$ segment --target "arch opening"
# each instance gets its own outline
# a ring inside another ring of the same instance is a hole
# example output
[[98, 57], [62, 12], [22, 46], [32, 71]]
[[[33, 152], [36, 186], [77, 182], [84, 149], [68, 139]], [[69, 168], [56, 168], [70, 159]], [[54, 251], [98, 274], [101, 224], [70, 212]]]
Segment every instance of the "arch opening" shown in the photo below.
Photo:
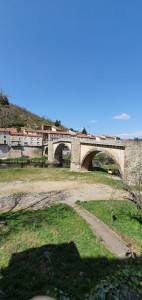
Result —
[[59, 167], [65, 167], [69, 168], [70, 167], [71, 155], [71, 151], [69, 147], [64, 143], [60, 143], [62, 144], [58, 145], [55, 151], [54, 158], [54, 162], [58, 164]]
[[45, 150], [45, 154], [48, 158], [48, 147], [47, 146]]
[[93, 150], [86, 154], [82, 162], [81, 169], [81, 171], [99, 171], [108, 173], [112, 175], [116, 175], [120, 177], [122, 177], [122, 172], [121, 167], [114, 157], [108, 152], [107, 151]]

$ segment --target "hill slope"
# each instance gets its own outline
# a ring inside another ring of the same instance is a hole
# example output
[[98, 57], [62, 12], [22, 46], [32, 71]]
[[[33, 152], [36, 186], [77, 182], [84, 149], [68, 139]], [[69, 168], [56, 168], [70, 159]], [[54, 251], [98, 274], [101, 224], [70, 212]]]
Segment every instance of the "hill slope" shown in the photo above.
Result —
[[[37, 129], [41, 129], [42, 124], [49, 125], [54, 125], [54, 122], [49, 119], [43, 117], [39, 117], [38, 115], [32, 113], [26, 109], [16, 105], [9, 103], [8, 98], [0, 93], [0, 127], [4, 128], [9, 127], [23, 127], [23, 126], [27, 127], [31, 127]], [[58, 127], [61, 129], [62, 129], [66, 130], [67, 129], [63, 126]]]

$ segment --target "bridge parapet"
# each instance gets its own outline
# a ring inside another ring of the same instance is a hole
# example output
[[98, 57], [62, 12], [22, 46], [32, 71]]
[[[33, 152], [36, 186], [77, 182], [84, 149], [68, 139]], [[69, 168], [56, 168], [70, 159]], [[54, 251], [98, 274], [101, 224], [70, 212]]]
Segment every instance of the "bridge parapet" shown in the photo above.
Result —
[[123, 140], [107, 140], [99, 141], [95, 139], [91, 139], [85, 138], [87, 139], [83, 138], [84, 139], [78, 138], [59, 138], [61, 139], [52, 140], [53, 143], [68, 142], [73, 142], [74, 139], [75, 141], [75, 139], [82, 144], [86, 143], [84, 144], [99, 145], [110, 145], [121, 146], [125, 146], [125, 141]]

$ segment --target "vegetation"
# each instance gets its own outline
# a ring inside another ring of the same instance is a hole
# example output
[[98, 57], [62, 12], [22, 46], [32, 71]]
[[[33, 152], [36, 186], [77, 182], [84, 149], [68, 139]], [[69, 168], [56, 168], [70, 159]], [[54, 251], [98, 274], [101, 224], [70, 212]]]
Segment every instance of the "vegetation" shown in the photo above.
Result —
[[110, 156], [104, 153], [100, 153], [100, 154], [94, 156], [93, 159], [94, 160], [104, 161], [109, 158], [110, 158]]
[[85, 126], [82, 131], [82, 135], [83, 134], [87, 135], [87, 132]]
[[71, 155], [67, 155], [69, 156], [64, 156], [62, 160], [65, 161], [71, 161]]
[[96, 168], [96, 170], [91, 172], [78, 172], [70, 172], [70, 170], [66, 168], [38, 168], [38, 173], [36, 168], [34, 167], [28, 167], [24, 168], [16, 168], [0, 169], [0, 182], [12, 182], [20, 179], [22, 181], [36, 181], [40, 180], [45, 181], [77, 181], [79, 185], [79, 183], [100, 183], [112, 186], [115, 188], [123, 189], [123, 184], [121, 180], [115, 180], [115, 176], [114, 174], [114, 179], [110, 178], [109, 174], [103, 171], [99, 168]]
[[43, 157], [30, 158], [26, 157], [14, 158], [0, 159], [0, 164], [2, 164], [7, 163], [5, 164], [11, 163], [9, 164], [14, 163], [21, 163], [19, 164], [23, 163], [38, 162], [46, 162], [47, 160], [47, 156], [41, 156]]
[[54, 124], [55, 124], [56, 128], [57, 127], [61, 126], [61, 121], [60, 120], [56, 120]]
[[[62, 291], [70, 296], [80, 295], [76, 299], [83, 299], [83, 295], [89, 291], [102, 278], [109, 272], [112, 255], [104, 246], [100, 239], [96, 238], [84, 220], [76, 214], [74, 210], [65, 205], [59, 204], [43, 210], [33, 211], [10, 212], [1, 215], [1, 220], [5, 221], [7, 225], [1, 228], [1, 240], [0, 245], [1, 251], [0, 256], [1, 268], [1, 281], [0, 283], [1, 289], [4, 294], [4, 299], [24, 300], [38, 294], [42, 294], [46, 295], [48, 290], [50, 295], [54, 295], [56, 288], [59, 293]], [[112, 260], [112, 271], [114, 267], [114, 263]]]
[[[54, 122], [47, 118], [43, 116], [44, 117], [39, 117], [39, 116], [30, 112], [25, 108], [21, 108], [20, 106], [9, 103], [8, 97], [7, 96], [3, 94], [2, 90], [0, 90], [0, 127], [4, 128], [8, 127], [24, 127], [22, 126], [31, 127], [37, 129], [41, 129], [42, 124], [49, 125], [54, 125]], [[62, 127], [60, 128], [64, 130], [68, 129], [61, 125], [61, 123], [59, 120], [60, 124], [56, 126], [60, 126]]]
[[[124, 298], [103, 298], [99, 292], [107, 294], [113, 291], [116, 295], [120, 284], [120, 290], [122, 293], [124, 288], [130, 292], [139, 294], [140, 261], [138, 262], [134, 260], [121, 263], [121, 261], [114, 257], [105, 247], [101, 240], [95, 236], [84, 220], [72, 209], [64, 204], [57, 204], [43, 210], [31, 211], [8, 212], [0, 215], [1, 219], [5, 224], [0, 230], [1, 239], [0, 246], [1, 251], [0, 256], [1, 267], [0, 274], [0, 284], [1, 288], [0, 295], [0, 299], [11, 300], [27, 300], [36, 295], [49, 295], [61, 300], [70, 299], [70, 300], [77, 299], [126, 299]], [[120, 276], [124, 281], [120, 283]]]
[[0, 105], [5, 106], [5, 105], [9, 105], [9, 101], [7, 96], [3, 94], [3, 92], [1, 88], [0, 90]]
[[111, 169], [118, 170], [119, 169], [118, 165], [114, 164], [111, 164], [107, 165], [101, 165], [101, 169], [102, 168], [106, 170]]
[[[136, 253], [137, 251], [141, 252], [142, 242], [141, 236], [142, 228], [142, 218], [141, 213], [137, 211], [137, 209], [134, 205], [134, 204], [128, 201], [117, 200], [101, 200], [97, 201], [90, 201], [81, 203], [82, 206], [101, 220], [115, 231], [132, 247], [134, 247]], [[111, 218], [111, 214], [110, 207], [113, 211], [113, 218]], [[80, 205], [80, 203], [78, 200], [78, 204]]]

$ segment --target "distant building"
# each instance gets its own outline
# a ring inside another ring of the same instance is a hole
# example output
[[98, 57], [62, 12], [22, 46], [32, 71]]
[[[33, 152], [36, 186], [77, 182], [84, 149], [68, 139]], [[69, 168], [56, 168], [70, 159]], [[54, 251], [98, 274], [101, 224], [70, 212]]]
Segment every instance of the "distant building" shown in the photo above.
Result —
[[103, 135], [99, 136], [98, 137], [97, 135], [96, 140], [119, 140], [121, 139], [117, 136]]
[[24, 132], [19, 132], [14, 128], [8, 128], [6, 129], [0, 128], [0, 157], [1, 159], [8, 158], [16, 158], [25, 156], [32, 157], [37, 157], [42, 156], [43, 152], [43, 139], [41, 135], [28, 134], [22, 133]]

